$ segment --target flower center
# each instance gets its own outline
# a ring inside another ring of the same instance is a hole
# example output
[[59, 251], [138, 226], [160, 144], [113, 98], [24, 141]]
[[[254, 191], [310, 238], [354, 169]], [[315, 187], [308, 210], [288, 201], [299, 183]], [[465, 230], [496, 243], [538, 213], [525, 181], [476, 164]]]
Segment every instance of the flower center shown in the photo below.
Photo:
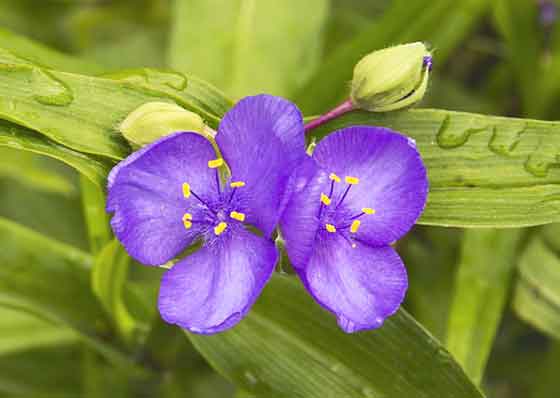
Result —
[[368, 215], [376, 214], [374, 208], [362, 208], [360, 212], [349, 209], [343, 204], [352, 187], [360, 182], [359, 177], [347, 176], [344, 179], [346, 186], [339, 200], [335, 201], [333, 197], [336, 185], [342, 183], [342, 179], [333, 172], [328, 176], [331, 181], [330, 189], [328, 194], [323, 192], [320, 197], [321, 205], [319, 209], [318, 216], [322, 230], [334, 234], [339, 233], [355, 248], [355, 235], [359, 229], [362, 222], [361, 217]]
[[225, 164], [222, 158], [208, 161], [208, 167], [215, 170], [217, 188], [219, 200], [214, 203], [210, 203], [201, 198], [192, 188], [188, 182], [182, 183], [182, 190], [184, 198], [194, 197], [199, 203], [203, 210], [198, 212], [199, 216], [195, 219], [192, 213], [184, 213], [182, 219], [185, 229], [191, 229], [194, 223], [202, 224], [213, 228], [214, 235], [218, 236], [225, 232], [229, 225], [230, 220], [243, 223], [247, 215], [236, 210], [234, 198], [237, 190], [245, 186], [245, 182], [241, 181], [230, 181], [229, 184], [231, 191], [227, 199], [222, 194], [219, 168]]

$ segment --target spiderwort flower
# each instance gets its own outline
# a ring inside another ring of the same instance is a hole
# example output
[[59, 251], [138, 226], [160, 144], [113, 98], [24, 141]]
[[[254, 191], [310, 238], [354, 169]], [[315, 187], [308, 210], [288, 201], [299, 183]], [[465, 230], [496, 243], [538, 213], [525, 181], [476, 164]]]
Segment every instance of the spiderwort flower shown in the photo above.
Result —
[[[209, 141], [197, 133], [181, 132], [165, 137], [134, 153], [116, 167], [109, 177], [107, 210], [114, 213], [111, 223], [113, 230], [130, 255], [142, 263], [150, 265], [162, 264], [174, 258], [193, 243], [202, 240], [202, 248], [178, 262], [163, 275], [158, 306], [163, 319], [193, 332], [208, 334], [225, 330], [239, 322], [248, 311], [272, 274], [277, 258], [275, 245], [270, 238], [280, 216], [281, 200], [290, 174], [305, 155], [302, 117], [295, 105], [278, 97], [261, 95], [242, 99], [223, 117], [215, 139], [224, 157], [218, 157]], [[231, 176], [224, 185], [219, 172], [228, 166]], [[256, 227], [264, 236], [259, 236], [248, 229], [247, 224]]]
[[386, 317], [396, 312], [404, 297], [407, 287], [407, 276], [403, 263], [390, 244], [400, 238], [412, 227], [424, 208], [428, 190], [426, 171], [415, 145], [414, 141], [386, 128], [355, 126], [336, 131], [318, 143], [313, 153], [293, 175], [289, 183], [291, 195], [281, 218], [280, 225], [289, 258], [308, 291], [324, 308], [336, 314], [339, 326], [348, 333], [380, 327]]

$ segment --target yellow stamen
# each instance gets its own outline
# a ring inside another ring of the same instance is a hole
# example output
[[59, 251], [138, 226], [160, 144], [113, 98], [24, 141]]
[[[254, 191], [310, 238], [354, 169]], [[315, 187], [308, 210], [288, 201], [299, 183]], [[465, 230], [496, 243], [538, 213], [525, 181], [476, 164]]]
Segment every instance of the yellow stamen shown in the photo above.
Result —
[[244, 222], [245, 218], [246, 217], [244, 213], [233, 211], [230, 214], [230, 216], [231, 218], [239, 221]]
[[355, 185], [359, 183], [359, 178], [350, 176], [346, 176], [345, 179], [346, 184]]
[[190, 229], [192, 226], [192, 221], [191, 223], [192, 217], [193, 216], [189, 213], [185, 213], [182, 219], [185, 229]]
[[214, 169], [220, 167], [224, 164], [224, 160], [221, 158], [217, 158], [219, 159], [216, 159], [208, 161], [208, 167], [212, 169]]
[[336, 231], [336, 227], [334, 225], [330, 224], [326, 223], [328, 224], [325, 224], [326, 230], [331, 233], [335, 233]]
[[189, 198], [191, 194], [191, 191], [190, 184], [189, 184], [185, 182], [182, 186], [183, 195], [185, 198]]
[[362, 208], [362, 212], [368, 215], [371, 215], [376, 213], [376, 211], [372, 208]]
[[338, 183], [341, 182], [341, 178], [334, 173], [330, 173], [329, 178], [329, 179], [334, 181]]
[[224, 222], [220, 222], [217, 226], [214, 227], [214, 231], [215, 235], [219, 236], [221, 234], [225, 231], [228, 225]]
[[241, 181], [230, 182], [230, 187], [235, 188], [243, 187], [245, 186], [245, 182]]
[[356, 233], [358, 231], [358, 227], [359, 229], [361, 223], [360, 220], [354, 220], [351, 225], [350, 231], [352, 232], [350, 233]]
[[331, 204], [331, 200], [328, 196], [323, 193], [321, 193], [321, 202], [325, 205], [327, 206]]

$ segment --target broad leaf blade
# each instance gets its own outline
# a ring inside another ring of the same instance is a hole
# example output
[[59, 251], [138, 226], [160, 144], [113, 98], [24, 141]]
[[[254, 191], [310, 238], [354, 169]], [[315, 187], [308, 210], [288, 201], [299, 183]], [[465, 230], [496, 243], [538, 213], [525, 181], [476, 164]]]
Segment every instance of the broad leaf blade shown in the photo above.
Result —
[[[195, 74], [226, 90], [229, 94], [237, 97], [265, 92], [277, 95], [289, 95], [310, 77], [318, 64], [321, 47], [321, 34], [327, 16], [328, 0], [309, 0], [304, 2], [297, 0], [233, 0], [225, 2], [220, 0], [176, 0], [175, 4], [173, 26], [169, 56], [171, 66], [180, 71]], [[204, 37], [204, 45], [200, 46], [200, 37]]]
[[466, 230], [463, 240], [461, 258], [456, 276], [454, 294], [449, 317], [446, 346], [469, 375], [478, 385], [481, 381], [486, 364], [505, 306], [511, 280], [516, 264], [516, 246], [521, 236], [521, 231], [516, 229], [510, 230], [496, 230], [492, 229], [480, 230]]
[[4, 148], [0, 148], [0, 178], [8, 178], [36, 191], [41, 192], [57, 194], [68, 197], [75, 196], [77, 190], [69, 178], [56, 170], [53, 170], [47, 162], [41, 156], [37, 156], [29, 152], [23, 153], [20, 151]]
[[70, 329], [61, 327], [45, 321], [29, 314], [11, 309], [2, 307], [0, 310], [0, 356], [11, 354], [22, 351], [42, 347], [53, 346], [75, 342], [77, 341], [77, 335]]
[[560, 339], [560, 258], [545, 243], [542, 238], [535, 237], [528, 246], [520, 261], [519, 268], [519, 278], [516, 288], [513, 303], [513, 307], [518, 316], [536, 328], [556, 339]]
[[315, 130], [311, 136], [318, 138], [338, 129], [353, 125], [368, 125], [389, 127], [415, 140], [428, 170], [430, 189], [427, 206], [419, 222], [423, 224], [462, 227], [517, 227], [544, 224], [560, 221], [560, 192], [558, 162], [560, 151], [560, 123], [525, 119], [510, 118], [441, 110], [420, 109], [380, 114], [354, 111]]
[[126, 282], [130, 258], [118, 241], [113, 240], [104, 247], [96, 258], [91, 276], [92, 289], [99, 299], [107, 312], [111, 316], [118, 328], [120, 333], [125, 339], [130, 340], [135, 327], [135, 321], [129, 313], [125, 305], [123, 296]]
[[61, 53], [39, 43], [0, 27], [0, 47], [13, 53], [33, 63], [40, 65], [48, 66], [54, 69], [63, 70], [69, 72], [88, 74], [97, 74], [102, 73], [106, 70], [102, 67], [89, 62], [84, 61], [79, 58]]
[[89, 344], [115, 363], [122, 364], [130, 362], [120, 351], [106, 343], [98, 333], [110, 333], [107, 320], [97, 300], [89, 288], [89, 270], [93, 261], [90, 256], [70, 246], [60, 243], [7, 220], [0, 218], [0, 241], [4, 242], [0, 255], [0, 304], [26, 311], [56, 324], [61, 324], [74, 330]]
[[258, 396], [322, 398], [330, 396], [350, 398], [357, 397], [438, 397], [473, 398], [482, 396], [442, 346], [402, 310], [388, 320], [382, 328], [371, 332], [348, 335], [339, 330], [333, 317], [319, 307], [293, 277], [275, 275], [246, 319], [234, 328], [224, 333], [208, 336], [188, 334], [191, 340], [213, 366], [245, 390]]
[[208, 84], [195, 78], [191, 79], [181, 73], [148, 69], [126, 71], [100, 78], [55, 71], [39, 67], [0, 48], [0, 117], [43, 134], [56, 142], [78, 151], [119, 159], [129, 154], [130, 148], [118, 131], [118, 126], [128, 114], [146, 102], [163, 100], [174, 101], [188, 109], [200, 114], [210, 126], [216, 127], [220, 118], [232, 104], [220, 92]]
[[28, 129], [6, 121], [0, 120], [0, 147], [5, 147], [14, 149], [27, 151], [56, 159], [65, 163], [77, 170], [89, 179], [100, 188], [105, 186], [105, 180], [112, 166], [110, 162], [92, 155], [87, 155], [67, 148], [55, 143], [46, 137]]
[[90, 244], [90, 250], [93, 254], [97, 254], [111, 239], [111, 233], [109, 225], [109, 218], [105, 208], [105, 200], [104, 189], [94, 184], [84, 176], [80, 176], [80, 181], [82, 205], [85, 220]]

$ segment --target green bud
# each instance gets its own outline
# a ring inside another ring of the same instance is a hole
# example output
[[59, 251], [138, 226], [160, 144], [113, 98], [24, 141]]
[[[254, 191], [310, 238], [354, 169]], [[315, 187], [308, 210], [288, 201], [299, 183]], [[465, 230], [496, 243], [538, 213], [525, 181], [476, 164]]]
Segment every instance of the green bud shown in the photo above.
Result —
[[351, 91], [351, 101], [358, 108], [369, 111], [380, 112], [395, 110], [411, 105], [421, 100], [426, 91], [431, 67], [431, 54], [422, 42], [416, 42], [396, 46], [372, 52], [360, 60], [354, 69]]
[[206, 126], [202, 118], [197, 114], [189, 111], [175, 104], [162, 102], [150, 102], [142, 105], [128, 115], [124, 121], [120, 124], [119, 129], [125, 138], [134, 146], [140, 147], [153, 142], [162, 137], [178, 131], [190, 131], [197, 132], [209, 139], [212, 143], [215, 135], [215, 132]]

